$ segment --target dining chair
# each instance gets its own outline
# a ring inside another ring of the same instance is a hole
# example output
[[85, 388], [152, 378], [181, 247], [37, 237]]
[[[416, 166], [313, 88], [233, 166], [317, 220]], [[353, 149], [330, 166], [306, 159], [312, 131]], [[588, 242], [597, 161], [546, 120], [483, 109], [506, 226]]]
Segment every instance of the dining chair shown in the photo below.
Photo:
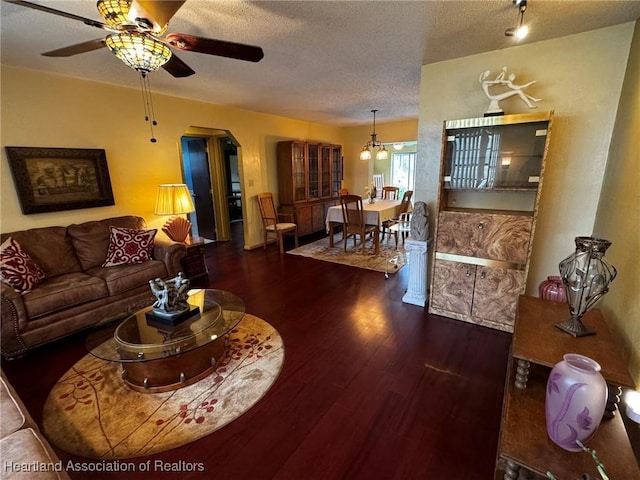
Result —
[[405, 212], [400, 215], [398, 221], [389, 227], [389, 233], [394, 235], [395, 239], [395, 248], [398, 249], [398, 236], [401, 235], [402, 245], [403, 245], [410, 232], [411, 226], [411, 213]]
[[377, 198], [381, 198], [382, 196], [382, 189], [384, 185], [384, 174], [373, 174], [372, 178], [377, 192]]
[[357, 246], [357, 237], [359, 234], [362, 247], [362, 254], [364, 250], [367, 234], [372, 234], [374, 242], [374, 250], [375, 254], [379, 253], [379, 236], [380, 231], [378, 225], [369, 225], [365, 224], [365, 220], [362, 197], [355, 195], [345, 195], [340, 197], [340, 201], [343, 215], [343, 235], [344, 251], [346, 252], [348, 240], [349, 236], [353, 236], [354, 246], [354, 250]]
[[384, 186], [382, 189], [382, 199], [397, 200], [399, 197], [399, 187], [388, 186]]
[[[381, 239], [384, 240], [385, 235], [390, 229], [390, 227], [400, 222], [403, 215], [409, 212], [413, 191], [405, 191], [405, 192], [398, 208], [396, 216], [392, 219], [386, 220], [381, 223]], [[396, 237], [396, 246], [397, 244], [397, 235]]]
[[[257, 196], [263, 223], [264, 239], [264, 248], [266, 249], [269, 235], [274, 235], [279, 246], [280, 254], [284, 253], [283, 235], [288, 234], [293, 234], [295, 239], [295, 247], [298, 247], [298, 239], [297, 224], [293, 222], [293, 214], [282, 214], [277, 212], [274, 203], [272, 193], [259, 193]], [[281, 217], [291, 217], [291, 222], [280, 222]]]

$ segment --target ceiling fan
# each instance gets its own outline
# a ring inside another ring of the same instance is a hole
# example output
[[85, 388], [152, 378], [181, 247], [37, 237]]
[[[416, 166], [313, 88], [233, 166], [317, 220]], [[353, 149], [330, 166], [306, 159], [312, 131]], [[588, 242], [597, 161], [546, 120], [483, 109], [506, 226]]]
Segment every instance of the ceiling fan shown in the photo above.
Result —
[[128, 66], [140, 72], [142, 76], [161, 67], [175, 77], [186, 77], [196, 73], [172, 52], [169, 46], [179, 50], [190, 51], [254, 62], [260, 61], [264, 55], [261, 47], [172, 32], [164, 36], [169, 21], [186, 0], [97, 0], [97, 8], [105, 23], [23, 0], [4, 0], [10, 3], [79, 21], [89, 26], [101, 29], [110, 33], [106, 38], [96, 39], [46, 52], [41, 55], [52, 57], [66, 57], [106, 47]]

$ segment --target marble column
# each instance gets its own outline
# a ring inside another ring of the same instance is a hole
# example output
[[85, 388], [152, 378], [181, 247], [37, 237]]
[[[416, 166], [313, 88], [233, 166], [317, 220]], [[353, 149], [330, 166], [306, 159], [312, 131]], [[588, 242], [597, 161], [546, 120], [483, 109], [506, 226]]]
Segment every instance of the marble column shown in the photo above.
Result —
[[405, 250], [408, 255], [409, 280], [408, 284], [408, 288], [402, 299], [402, 302], [425, 307], [427, 300], [427, 288], [428, 266], [427, 256], [428, 248], [428, 241], [421, 241], [410, 239], [405, 240]]

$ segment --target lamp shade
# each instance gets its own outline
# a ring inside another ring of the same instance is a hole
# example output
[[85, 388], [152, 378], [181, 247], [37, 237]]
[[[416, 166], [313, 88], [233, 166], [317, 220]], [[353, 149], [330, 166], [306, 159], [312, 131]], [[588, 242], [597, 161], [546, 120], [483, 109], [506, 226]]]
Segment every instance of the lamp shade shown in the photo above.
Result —
[[97, 8], [99, 12], [109, 26], [116, 28], [120, 25], [129, 22], [128, 16], [129, 12], [130, 2], [126, 0], [98, 0], [97, 4]]
[[193, 212], [195, 209], [189, 189], [186, 184], [164, 184], [158, 186], [158, 191], [156, 200], [155, 215], [179, 215]]
[[371, 158], [371, 152], [370, 148], [366, 145], [365, 146], [361, 152], [360, 155], [360, 159], [363, 160], [370, 160]]
[[384, 145], [381, 145], [379, 149], [376, 153], [376, 160], [386, 160], [390, 157], [388, 151]]
[[163, 43], [150, 36], [133, 31], [113, 34], [106, 37], [105, 42], [110, 51], [123, 61], [127, 66], [144, 74], [155, 71], [170, 60], [172, 53], [170, 49]]
[[158, 186], [158, 192], [156, 200], [155, 214], [160, 215], [173, 215], [163, 226], [162, 230], [168, 237], [177, 242], [184, 242], [188, 236], [192, 225], [188, 219], [174, 215], [186, 214], [195, 211], [195, 208], [188, 187], [184, 184], [164, 184]]

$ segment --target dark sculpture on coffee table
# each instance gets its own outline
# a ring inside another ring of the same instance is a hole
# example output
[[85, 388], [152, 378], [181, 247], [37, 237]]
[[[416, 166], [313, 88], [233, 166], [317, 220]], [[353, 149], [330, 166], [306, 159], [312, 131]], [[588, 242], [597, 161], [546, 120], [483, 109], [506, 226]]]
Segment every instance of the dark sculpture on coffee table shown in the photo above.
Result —
[[184, 277], [182, 272], [179, 272], [177, 276], [168, 280], [163, 280], [159, 278], [149, 281], [150, 288], [156, 299], [153, 305], [153, 310], [146, 315], [156, 320], [161, 320], [170, 321], [174, 323], [185, 319], [196, 313], [199, 308], [191, 305], [187, 302], [190, 281]]

